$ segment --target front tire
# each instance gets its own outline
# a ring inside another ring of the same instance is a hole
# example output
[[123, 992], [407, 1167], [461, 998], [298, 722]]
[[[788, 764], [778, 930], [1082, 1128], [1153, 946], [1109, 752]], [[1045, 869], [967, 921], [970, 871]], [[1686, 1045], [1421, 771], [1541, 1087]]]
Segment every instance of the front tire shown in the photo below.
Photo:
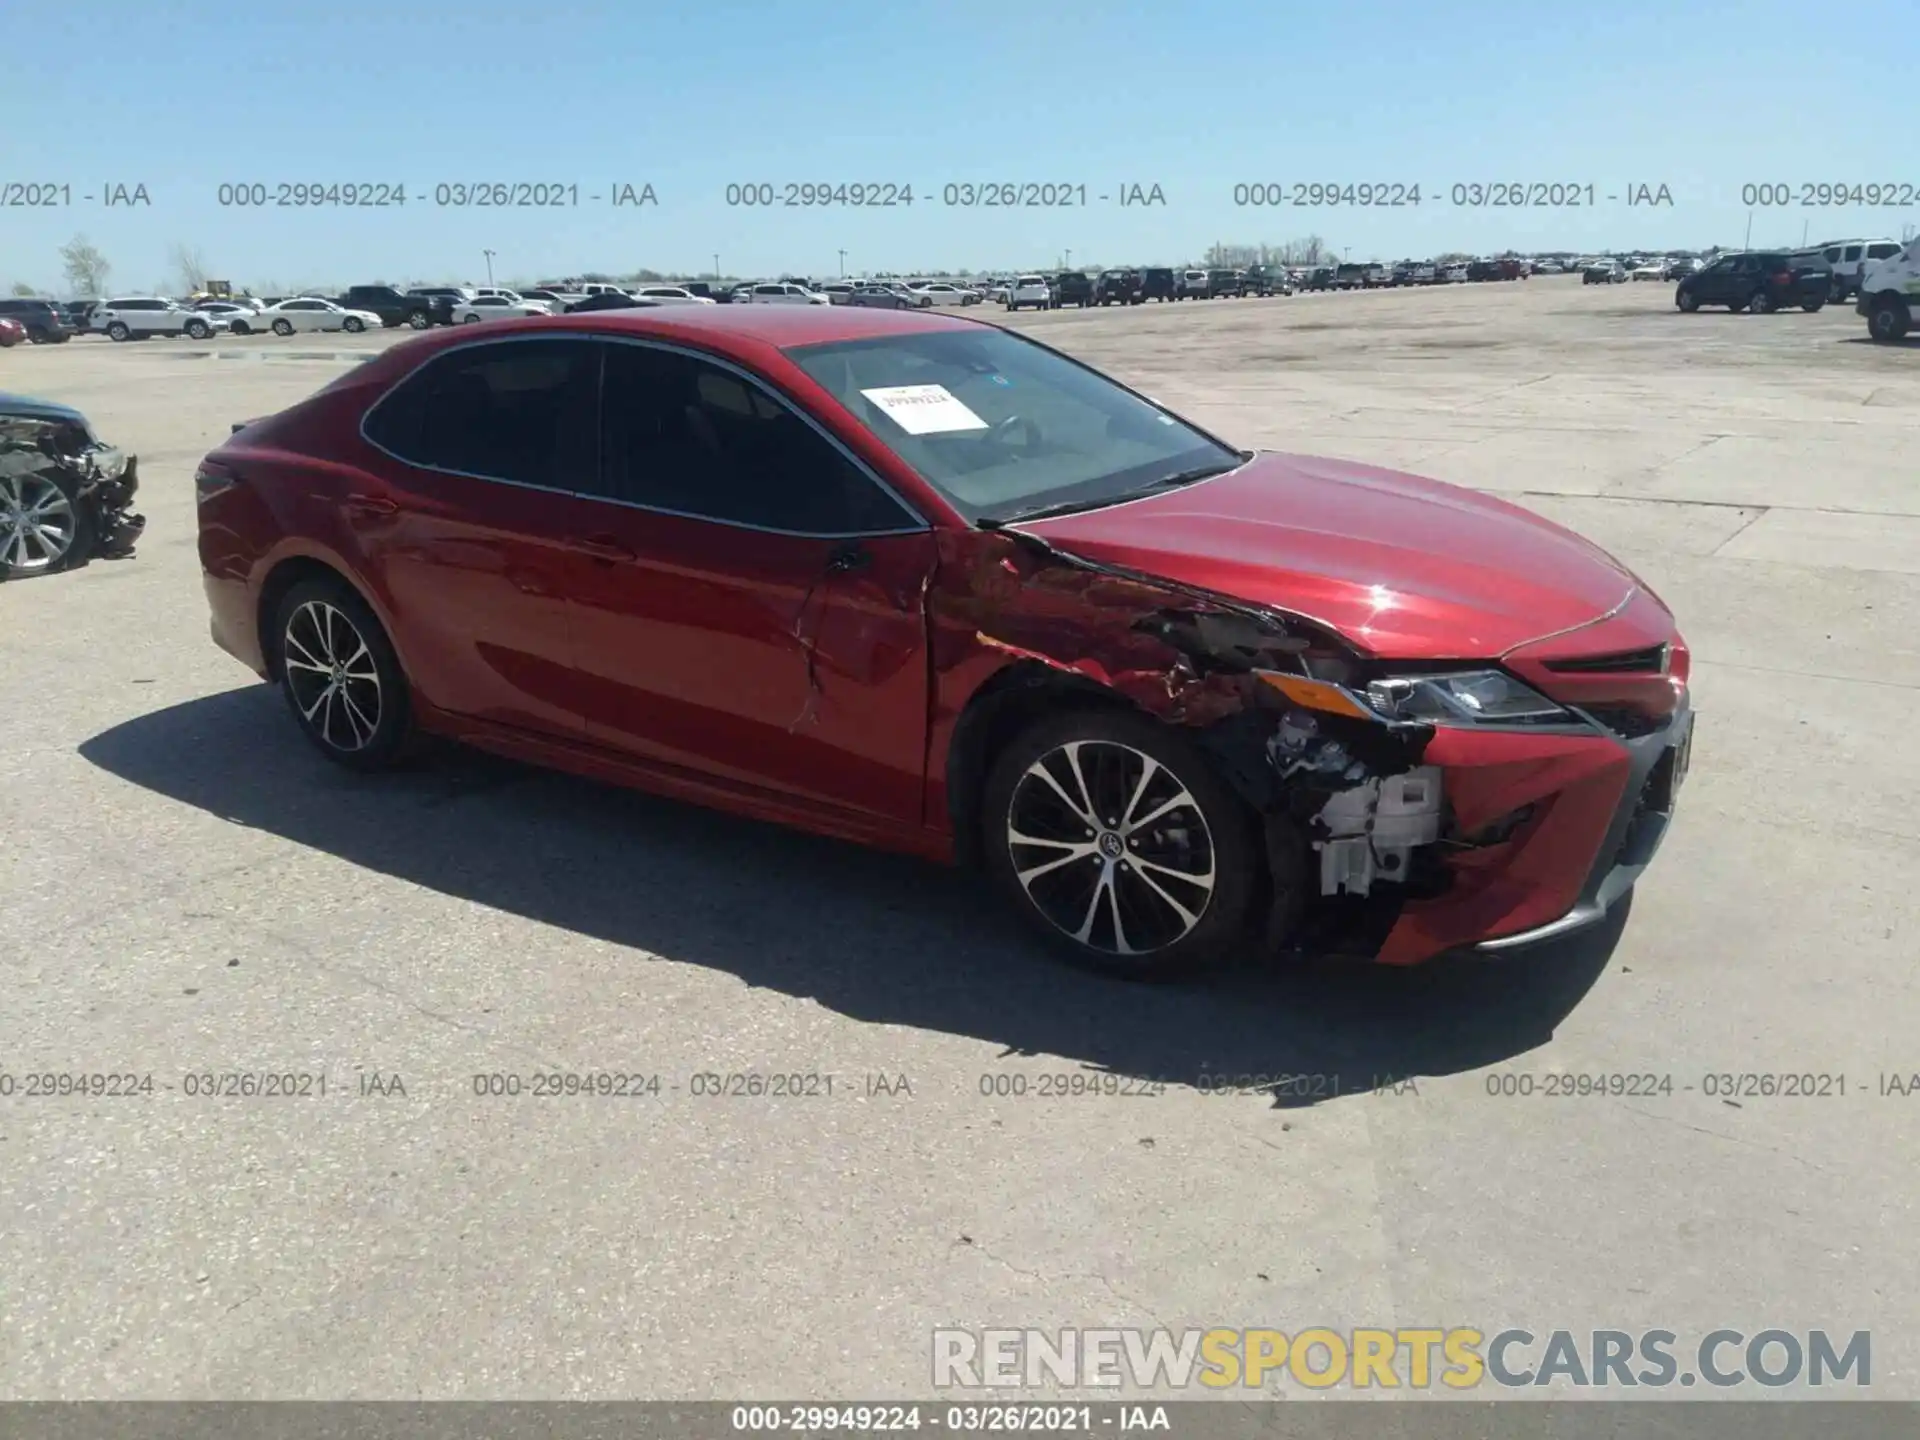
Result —
[[1911, 316], [1903, 303], [1895, 299], [1882, 299], [1875, 304], [1869, 314], [1869, 334], [1874, 341], [1884, 343], [1897, 343], [1905, 337], [1911, 325]]
[[198, 341], [207, 339], [211, 333], [210, 329], [204, 322], [197, 320], [191, 320], [184, 326], [184, 333], [188, 337]]
[[86, 507], [80, 503], [75, 482], [56, 471], [40, 470], [14, 475], [0, 474], [0, 581], [56, 573], [81, 563], [92, 549], [93, 528]]
[[1700, 303], [1697, 297], [1691, 291], [1682, 291], [1676, 294], [1676, 305], [1681, 312], [1690, 314], [1697, 312]]
[[284, 318], [277, 318], [272, 323], [271, 327], [274, 334], [283, 338], [290, 337], [294, 332], [292, 322]]
[[1174, 979], [1202, 969], [1244, 938], [1257, 890], [1261, 851], [1249, 811], [1187, 738], [1138, 714], [1081, 710], [1041, 720], [1013, 741], [996, 760], [987, 779], [982, 808], [983, 850], [990, 872], [1008, 900], [1065, 960], [1107, 975], [1136, 980]]
[[364, 322], [356, 317], [347, 317], [343, 324], [343, 329], [348, 333], [362, 333], [366, 328]]
[[412, 330], [419, 331], [426, 330], [431, 324], [430, 318], [426, 313], [416, 312], [408, 317], [407, 323]]
[[110, 339], [116, 342], [125, 342], [130, 339], [131, 331], [125, 323], [118, 321], [113, 321], [108, 327], [106, 332]]
[[405, 754], [412, 736], [410, 689], [387, 635], [372, 611], [350, 586], [338, 579], [318, 578], [296, 583], [278, 605], [273, 633], [281, 690], [302, 733], [326, 758], [355, 771], [376, 771], [392, 767]]
[[1748, 313], [1754, 315], [1765, 315], [1773, 313], [1776, 307], [1773, 297], [1764, 290], [1758, 290], [1750, 297], [1747, 307]]

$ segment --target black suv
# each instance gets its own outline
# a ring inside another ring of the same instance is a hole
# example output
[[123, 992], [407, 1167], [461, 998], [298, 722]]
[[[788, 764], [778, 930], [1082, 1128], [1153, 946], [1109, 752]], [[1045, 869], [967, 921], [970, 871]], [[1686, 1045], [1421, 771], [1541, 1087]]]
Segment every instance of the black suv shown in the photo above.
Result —
[[417, 330], [427, 329], [433, 322], [434, 305], [432, 299], [419, 294], [403, 294], [393, 287], [376, 285], [356, 285], [334, 299], [343, 308], [373, 312], [380, 316], [383, 326], [389, 328], [405, 325]]
[[33, 344], [64, 343], [77, 332], [62, 307], [57, 302], [41, 299], [0, 299], [0, 315], [18, 320], [26, 330], [29, 339]]
[[1681, 311], [1691, 313], [1703, 305], [1726, 305], [1730, 311], [1763, 314], [1794, 305], [1809, 313], [1821, 310], [1830, 295], [1832, 274], [1824, 268], [1796, 267], [1786, 252], [1746, 252], [1721, 256], [1705, 268], [1678, 281], [1674, 302]]
[[1070, 304], [1076, 304], [1083, 309], [1093, 303], [1095, 291], [1093, 280], [1082, 272], [1062, 272], [1053, 277], [1051, 284], [1051, 307], [1057, 309]]
[[410, 303], [421, 302], [428, 306], [428, 325], [453, 325], [452, 312], [454, 307], [465, 302], [470, 296], [466, 290], [456, 287], [417, 287], [407, 291], [405, 297]]
[[1095, 303], [1103, 307], [1114, 303], [1126, 305], [1143, 303], [1144, 298], [1143, 277], [1139, 271], [1128, 269], [1102, 271], [1096, 282], [1095, 289]]
[[1152, 299], [1162, 301], [1172, 301], [1177, 297], [1178, 285], [1176, 274], [1171, 268], [1147, 268], [1142, 275], [1142, 299]]
[[1288, 270], [1282, 267], [1255, 264], [1242, 273], [1240, 294], [1256, 296], [1293, 295], [1295, 286]]

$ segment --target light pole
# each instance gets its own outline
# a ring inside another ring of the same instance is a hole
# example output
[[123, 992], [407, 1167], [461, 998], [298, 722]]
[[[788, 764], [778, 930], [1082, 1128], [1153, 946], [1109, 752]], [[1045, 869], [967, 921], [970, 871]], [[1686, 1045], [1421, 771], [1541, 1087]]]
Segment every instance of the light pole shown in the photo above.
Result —
[[1072, 252], [1070, 248], [1065, 249], [1065, 269], [1071, 270], [1071, 258]]
[[843, 248], [838, 250], [839, 266], [839, 277], [844, 279], [846, 273], [845, 260], [847, 252]]
[[717, 252], [712, 255], [713, 263], [713, 271], [715, 280], [718, 281], [721, 277], [720, 273], [719, 256]]
[[1752, 218], [1753, 220], [1753, 212], [1750, 208], [1746, 229], [1746, 236], [1743, 245], [1743, 249], [1750, 249]]
[[496, 252], [490, 249], [486, 249], [482, 251], [486, 261], [489, 287], [491, 287], [494, 279], [493, 266], [493, 259]]

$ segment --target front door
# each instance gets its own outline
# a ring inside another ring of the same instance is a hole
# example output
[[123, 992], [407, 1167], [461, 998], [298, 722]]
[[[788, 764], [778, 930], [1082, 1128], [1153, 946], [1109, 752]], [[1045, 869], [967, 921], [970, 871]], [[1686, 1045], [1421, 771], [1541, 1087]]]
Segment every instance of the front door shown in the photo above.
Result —
[[635, 756], [817, 804], [907, 824], [921, 821], [928, 684], [924, 589], [934, 564], [933, 538], [923, 522], [782, 398], [726, 364], [679, 350], [641, 343], [605, 342], [601, 481], [598, 498], [585, 498], [584, 539], [596, 559], [578, 591], [580, 692], [589, 737]]

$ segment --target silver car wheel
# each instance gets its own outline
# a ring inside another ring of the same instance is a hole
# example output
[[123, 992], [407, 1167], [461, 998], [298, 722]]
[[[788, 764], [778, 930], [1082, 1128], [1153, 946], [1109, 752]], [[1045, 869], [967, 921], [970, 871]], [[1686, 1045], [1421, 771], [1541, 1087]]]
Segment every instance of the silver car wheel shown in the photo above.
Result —
[[31, 573], [52, 569], [65, 559], [73, 545], [78, 531], [71, 502], [58, 486], [38, 475], [17, 476], [0, 476], [0, 565], [16, 573]]
[[334, 606], [315, 599], [302, 604], [289, 616], [283, 638], [282, 665], [296, 705], [308, 729], [330, 748], [346, 754], [364, 750], [377, 733], [382, 716], [383, 694], [375, 657], [349, 615]]
[[1011, 792], [1004, 831], [1015, 875], [1036, 910], [1065, 935], [1084, 946], [1110, 955], [1139, 956], [1162, 950], [1189, 935], [1208, 910], [1216, 880], [1213, 836], [1198, 800], [1170, 769], [1144, 752], [1112, 740], [1070, 741], [1041, 756], [1024, 773]]

